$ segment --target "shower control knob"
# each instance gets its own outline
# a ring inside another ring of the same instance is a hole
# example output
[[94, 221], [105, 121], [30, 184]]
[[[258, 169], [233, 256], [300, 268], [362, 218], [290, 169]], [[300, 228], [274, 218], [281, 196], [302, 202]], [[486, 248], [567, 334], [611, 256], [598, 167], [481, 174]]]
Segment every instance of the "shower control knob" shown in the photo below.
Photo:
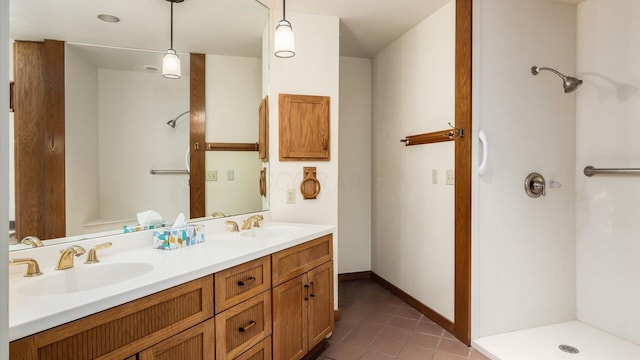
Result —
[[541, 196], [546, 196], [546, 185], [544, 177], [538, 173], [531, 173], [526, 177], [524, 187], [525, 187], [525, 191], [527, 195], [533, 198], [537, 198]]

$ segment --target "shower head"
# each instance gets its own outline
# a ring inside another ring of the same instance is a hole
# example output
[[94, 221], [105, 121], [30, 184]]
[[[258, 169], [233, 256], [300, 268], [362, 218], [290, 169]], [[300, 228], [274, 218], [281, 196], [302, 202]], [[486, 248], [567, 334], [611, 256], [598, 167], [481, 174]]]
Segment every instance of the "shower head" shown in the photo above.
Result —
[[545, 70], [550, 71], [554, 73], [560, 77], [563, 81], [563, 87], [565, 93], [570, 93], [576, 90], [582, 85], [583, 81], [574, 77], [566, 76], [563, 74], [552, 68], [546, 67], [540, 67], [534, 66], [530, 69], [533, 76], [537, 75], [541, 71]]
[[173, 128], [177, 127], [176, 126], [177, 120], [184, 115], [190, 112], [189, 110], [182, 113], [176, 117], [168, 121], [166, 124]]

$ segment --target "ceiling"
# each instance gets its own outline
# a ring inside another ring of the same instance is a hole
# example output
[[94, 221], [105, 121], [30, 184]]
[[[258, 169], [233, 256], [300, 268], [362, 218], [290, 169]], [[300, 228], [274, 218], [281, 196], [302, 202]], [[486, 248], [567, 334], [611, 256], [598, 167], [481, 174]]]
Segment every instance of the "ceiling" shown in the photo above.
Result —
[[[169, 48], [169, 2], [162, 0], [10, 0], [10, 17], [11, 39], [40, 40], [46, 38], [92, 44], [160, 50]], [[241, 56], [261, 56], [261, 37], [268, 19], [268, 12], [261, 4], [275, 10], [277, 16], [282, 7], [282, 0], [186, 0], [174, 6], [174, 46], [178, 51]], [[451, 0], [288, 0], [287, 11], [339, 17], [341, 21], [340, 36], [340, 52], [342, 56], [372, 57], [417, 24]], [[121, 22], [116, 24], [99, 21], [95, 16], [100, 13], [112, 14], [121, 18]], [[575, 4], [582, 0], [556, 0]]]

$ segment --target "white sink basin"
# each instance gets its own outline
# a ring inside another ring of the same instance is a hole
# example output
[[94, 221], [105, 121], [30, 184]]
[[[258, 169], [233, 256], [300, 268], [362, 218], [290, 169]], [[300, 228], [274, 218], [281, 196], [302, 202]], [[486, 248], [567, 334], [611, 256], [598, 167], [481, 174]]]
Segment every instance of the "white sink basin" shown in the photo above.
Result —
[[18, 292], [26, 296], [44, 296], [66, 294], [94, 289], [131, 279], [142, 275], [152, 270], [154, 265], [146, 263], [112, 263], [108, 264], [98, 264], [57, 271], [53, 274], [45, 274], [44, 276], [33, 279], [19, 289]]
[[255, 238], [270, 237], [286, 236], [294, 234], [299, 232], [303, 229], [297, 226], [281, 225], [266, 225], [268, 226], [255, 227], [251, 229], [245, 231], [241, 231], [240, 234], [242, 236]]

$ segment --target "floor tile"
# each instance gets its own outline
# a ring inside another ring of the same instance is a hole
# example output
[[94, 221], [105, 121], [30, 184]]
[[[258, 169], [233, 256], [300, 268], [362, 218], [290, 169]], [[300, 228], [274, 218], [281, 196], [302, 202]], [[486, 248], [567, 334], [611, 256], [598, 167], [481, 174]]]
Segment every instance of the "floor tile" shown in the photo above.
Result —
[[341, 310], [341, 320], [336, 322], [334, 332], [329, 341], [330, 346], [316, 359], [325, 360], [479, 360], [489, 360], [478, 352], [469, 348], [437, 324], [372, 280], [371, 279], [339, 282], [339, 306]]

